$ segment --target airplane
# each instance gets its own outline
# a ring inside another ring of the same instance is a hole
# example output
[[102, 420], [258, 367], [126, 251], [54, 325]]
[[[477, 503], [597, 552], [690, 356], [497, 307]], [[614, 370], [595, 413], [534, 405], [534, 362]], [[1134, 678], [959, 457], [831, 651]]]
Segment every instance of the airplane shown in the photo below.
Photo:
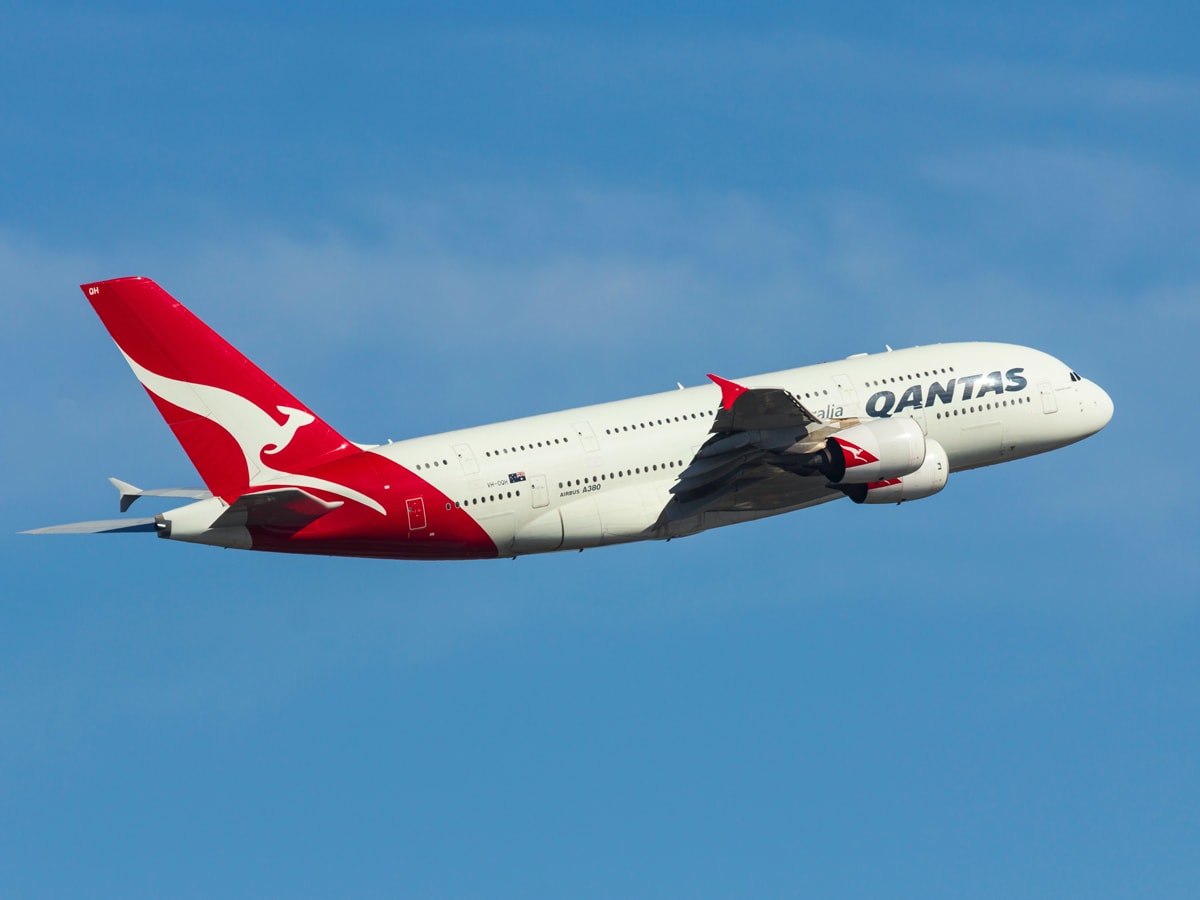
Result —
[[930, 497], [945, 488], [949, 474], [1005, 462], [1068, 446], [1100, 431], [1112, 419], [1113, 402], [1104, 390], [1045, 352], [1006, 343], [950, 343], [877, 353], [733, 380], [709, 374], [710, 384], [383, 444], [359, 444], [346, 439], [149, 278], [131, 277], [81, 284], [82, 290], [198, 472], [206, 488], [139, 489], [115, 478], [122, 514], [141, 496], [184, 498], [193, 501], [155, 516], [53, 526], [24, 533], [155, 533], [160, 538], [230, 548], [292, 553], [418, 560], [506, 558], [648, 540], [667, 540], [847, 498], [857, 504], [901, 503]]

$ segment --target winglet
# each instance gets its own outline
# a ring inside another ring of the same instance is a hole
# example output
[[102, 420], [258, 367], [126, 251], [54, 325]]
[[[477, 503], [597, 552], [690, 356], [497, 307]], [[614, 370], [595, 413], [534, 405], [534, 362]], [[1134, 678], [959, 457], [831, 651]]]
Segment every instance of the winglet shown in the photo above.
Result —
[[750, 389], [736, 383], [710, 373], [706, 376], [720, 387], [722, 392], [722, 405], [727, 410], [731, 410], [738, 397]]

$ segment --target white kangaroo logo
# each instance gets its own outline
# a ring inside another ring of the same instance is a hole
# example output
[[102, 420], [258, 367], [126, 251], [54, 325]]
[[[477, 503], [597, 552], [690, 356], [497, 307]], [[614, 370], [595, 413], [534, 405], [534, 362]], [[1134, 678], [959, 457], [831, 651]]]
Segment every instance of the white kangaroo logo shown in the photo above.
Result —
[[284, 425], [279, 427], [285, 438], [274, 444], [264, 444], [261, 452], [270, 455], [279, 453], [289, 445], [298, 429], [315, 421], [315, 417], [308, 412], [278, 405], [276, 409], [287, 417]]
[[867, 451], [847, 441], [840, 441], [841, 446], [852, 455], [855, 465], [867, 462], [864, 458]]
[[312, 413], [283, 406], [275, 407], [288, 418], [282, 425], [256, 405], [240, 395], [213, 386], [182, 381], [157, 374], [141, 366], [122, 350], [123, 355], [139, 380], [146, 388], [169, 403], [212, 421], [227, 431], [237, 443], [245, 458], [251, 484], [279, 482], [300, 487], [312, 487], [357, 501], [386, 516], [386, 511], [377, 501], [346, 486], [322, 479], [276, 470], [263, 464], [261, 456], [278, 454], [288, 446], [299, 429], [315, 421]]

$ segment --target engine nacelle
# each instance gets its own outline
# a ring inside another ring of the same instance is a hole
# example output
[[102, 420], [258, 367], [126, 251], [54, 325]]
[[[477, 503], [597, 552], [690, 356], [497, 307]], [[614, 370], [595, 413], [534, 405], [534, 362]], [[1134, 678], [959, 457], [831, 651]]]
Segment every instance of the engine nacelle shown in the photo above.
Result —
[[949, 472], [949, 463], [947, 453], [940, 443], [932, 439], [927, 439], [925, 460], [919, 469], [905, 476], [864, 484], [847, 485], [844, 491], [855, 503], [878, 504], [896, 503], [928, 497], [941, 491], [946, 485]]
[[893, 417], [850, 427], [838, 432], [827, 440], [825, 451], [828, 461], [824, 473], [833, 484], [867, 484], [895, 479], [921, 469], [926, 457], [926, 438], [920, 427], [913, 419], [906, 417]]

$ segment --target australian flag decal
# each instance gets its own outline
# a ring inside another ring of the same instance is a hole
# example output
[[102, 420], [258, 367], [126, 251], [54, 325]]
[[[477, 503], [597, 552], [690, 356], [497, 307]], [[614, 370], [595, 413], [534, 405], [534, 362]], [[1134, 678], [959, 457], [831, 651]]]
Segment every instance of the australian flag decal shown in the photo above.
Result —
[[526, 476], [524, 472], [517, 472], [508, 474], [509, 483], [512, 484], [526, 481]]

